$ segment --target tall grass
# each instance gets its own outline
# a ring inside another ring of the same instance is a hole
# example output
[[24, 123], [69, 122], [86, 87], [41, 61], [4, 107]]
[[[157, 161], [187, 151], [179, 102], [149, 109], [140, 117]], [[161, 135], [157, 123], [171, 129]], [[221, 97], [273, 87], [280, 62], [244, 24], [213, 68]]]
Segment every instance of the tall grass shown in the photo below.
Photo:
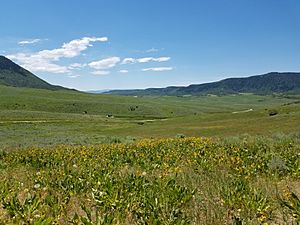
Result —
[[35, 148], [19, 151], [0, 152], [0, 224], [299, 224], [300, 220], [299, 188], [300, 184], [300, 143], [291, 137], [270, 139], [259, 137], [254, 138], [246, 136], [238, 139], [217, 140], [197, 138], [182, 138], [151, 140], [145, 140], [129, 144], [106, 144], [91, 146], [61, 146], [45, 149]]

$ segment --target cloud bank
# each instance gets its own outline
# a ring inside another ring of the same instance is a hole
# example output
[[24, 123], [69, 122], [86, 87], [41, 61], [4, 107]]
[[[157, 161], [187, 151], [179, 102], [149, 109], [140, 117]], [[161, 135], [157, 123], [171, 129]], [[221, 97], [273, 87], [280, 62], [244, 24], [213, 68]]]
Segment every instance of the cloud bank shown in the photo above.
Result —
[[[73, 58], [80, 55], [84, 55], [83, 52], [90, 47], [92, 47], [95, 42], [108, 42], [108, 37], [84, 37], [79, 39], [75, 39], [63, 44], [60, 48], [48, 49], [35, 52], [22, 52], [6, 56], [15, 61], [25, 68], [33, 72], [40, 71], [54, 73], [68, 73], [68, 77], [75, 78], [79, 76], [72, 73], [84, 69], [91, 69], [95, 71], [85, 71], [94, 75], [107, 75], [111, 73], [111, 69], [119, 65], [142, 63], [158, 63], [170, 61], [171, 57], [163, 56], [165, 57], [149, 57], [133, 58], [129, 57], [121, 59], [120, 57], [116, 56], [106, 58], [85, 63], [83, 62], [75, 62], [67, 65], [59, 60]], [[156, 72], [169, 71], [173, 70], [173, 67], [150, 67], [139, 70], [145, 72], [149, 71]], [[37, 43], [43, 40], [40, 39], [29, 39], [18, 42], [19, 45], [27, 45]], [[119, 68], [116, 72], [124, 74], [130, 72], [126, 69]], [[150, 48], [143, 53], [157, 52], [159, 50], [155, 48]]]
[[70, 68], [56, 64], [55, 62], [59, 61], [62, 58], [72, 58], [77, 56], [81, 54], [85, 50], [89, 47], [91, 47], [93, 42], [104, 42], [108, 41], [108, 37], [83, 37], [85, 38], [77, 39], [73, 40], [67, 43], [64, 43], [61, 48], [54, 49], [50, 50], [43, 50], [38, 52], [30, 53], [18, 53], [14, 55], [8, 55], [7, 57], [20, 63], [22, 67], [34, 72], [37, 71], [41, 71], [55, 73], [63, 73], [70, 72]]

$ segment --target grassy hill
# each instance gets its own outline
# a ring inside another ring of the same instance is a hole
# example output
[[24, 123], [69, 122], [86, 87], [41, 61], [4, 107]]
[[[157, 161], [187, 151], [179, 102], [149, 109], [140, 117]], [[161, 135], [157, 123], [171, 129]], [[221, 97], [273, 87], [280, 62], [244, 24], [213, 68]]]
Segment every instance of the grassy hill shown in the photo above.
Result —
[[[0, 144], [7, 147], [18, 146], [68, 144], [93, 144], [107, 142], [131, 141], [135, 139], [163, 137], [174, 137], [178, 135], [216, 137], [226, 137], [246, 134], [257, 135], [273, 135], [281, 133], [300, 133], [300, 98], [296, 96], [261, 96], [249, 94], [218, 96], [188, 96], [184, 97], [170, 96], [149, 96], [143, 97], [90, 94], [62, 90], [56, 91], [28, 88], [15, 88], [0, 85]], [[275, 111], [278, 115], [270, 116], [270, 111]]]
[[300, 73], [278, 73], [274, 72], [263, 75], [253, 76], [245, 78], [231, 78], [223, 80], [217, 82], [201, 84], [195, 84], [185, 87], [178, 87], [156, 88], [151, 88], [143, 90], [114, 90], [107, 92], [108, 94], [123, 95], [134, 95], [138, 96], [147, 95], [156, 95], [160, 96], [165, 95], [204, 95], [211, 94], [220, 95], [242, 93], [266, 94], [279, 93], [300, 93]]
[[58, 86], [52, 85], [41, 79], [36, 76], [27, 70], [26, 70], [5, 57], [4, 56], [0, 56], [0, 84], [3, 85], [17, 87], [22, 87], [35, 88], [53, 90], [60, 90], [65, 89], [65, 88]]
[[[171, 87], [166, 89], [145, 90], [150, 96], [119, 96], [103, 94], [91, 94], [68, 90], [61, 87], [50, 85], [8, 59], [0, 57], [0, 142], [2, 147], [19, 147], [36, 145], [75, 144], [89, 144], [113, 142], [126, 142], [144, 138], [187, 136], [225, 137], [244, 134], [259, 134], [272, 135], [279, 132], [288, 133], [298, 133], [300, 126], [300, 98], [296, 95], [268, 95], [240, 94], [228, 94], [230, 89], [234, 92], [249, 92], [259, 86], [268, 90], [295, 90], [298, 85], [299, 74], [271, 74], [255, 77], [239, 79], [230, 79], [210, 84], [194, 85], [184, 88]], [[206, 95], [194, 96], [193, 93], [209, 93], [208, 90], [220, 90], [221, 85], [228, 95]], [[277, 83], [276, 88], [270, 88]], [[254, 82], [257, 86], [251, 86]]]
[[74, 91], [13, 87], [0, 85], [0, 224], [171, 224], [300, 224], [299, 202], [300, 95], [264, 95], [244, 94], [197, 96], [122, 96], [82, 93]]

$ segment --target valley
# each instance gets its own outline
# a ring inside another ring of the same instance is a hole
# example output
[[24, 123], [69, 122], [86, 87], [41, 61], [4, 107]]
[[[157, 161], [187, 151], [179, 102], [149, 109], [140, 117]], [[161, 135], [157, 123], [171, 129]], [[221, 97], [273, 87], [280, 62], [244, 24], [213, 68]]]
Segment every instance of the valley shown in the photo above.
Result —
[[[39, 146], [62, 144], [96, 144], [108, 142], [130, 142], [134, 140], [147, 138], [174, 137], [178, 135], [201, 137], [225, 137], [245, 135], [265, 135], [270, 136], [282, 133], [287, 134], [298, 133], [300, 128], [300, 110], [299, 97], [295, 95], [286, 97], [282, 95], [264, 96], [260, 95], [246, 94], [219, 96], [189, 96], [185, 97], [167, 96], [162, 97], [150, 96], [138, 97], [89, 94], [72, 91], [54, 91], [37, 89], [0, 86], [0, 109], [1, 145], [6, 147], [13, 146], [21, 147], [34, 145]], [[271, 110], [279, 111], [277, 115], [273, 116], [268, 115]], [[248, 110], [253, 109], [245, 113], [233, 113]]]

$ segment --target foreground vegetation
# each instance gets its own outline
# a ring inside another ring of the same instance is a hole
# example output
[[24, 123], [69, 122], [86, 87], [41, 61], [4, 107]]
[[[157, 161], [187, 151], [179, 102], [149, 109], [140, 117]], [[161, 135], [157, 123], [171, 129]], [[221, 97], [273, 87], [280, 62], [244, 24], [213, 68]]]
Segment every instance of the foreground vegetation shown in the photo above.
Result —
[[32, 148], [0, 153], [0, 224], [192, 224], [299, 224], [300, 220], [300, 179], [300, 144], [298, 140], [285, 137], [275, 140], [257, 137], [238, 140], [218, 140], [195, 138], [184, 138], [145, 140], [132, 144], [107, 144], [91, 146], [59, 146], [46, 149]]

